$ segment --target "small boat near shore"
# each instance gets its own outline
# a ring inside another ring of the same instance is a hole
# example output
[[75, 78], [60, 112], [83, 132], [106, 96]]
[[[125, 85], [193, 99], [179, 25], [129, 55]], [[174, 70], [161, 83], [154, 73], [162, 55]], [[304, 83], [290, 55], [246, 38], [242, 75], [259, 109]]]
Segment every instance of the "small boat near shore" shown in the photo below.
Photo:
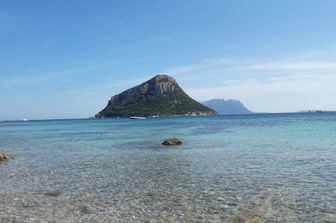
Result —
[[137, 116], [130, 116], [130, 119], [141, 120], [147, 119], [145, 117]]

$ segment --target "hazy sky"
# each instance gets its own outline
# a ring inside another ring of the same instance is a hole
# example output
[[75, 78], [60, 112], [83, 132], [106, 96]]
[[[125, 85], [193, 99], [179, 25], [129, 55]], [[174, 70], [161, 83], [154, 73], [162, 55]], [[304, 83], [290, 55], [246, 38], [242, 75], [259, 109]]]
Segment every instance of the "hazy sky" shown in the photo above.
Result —
[[104, 1], [68, 0], [46, 1], [0, 0], [0, 119], [43, 118], [67, 118], [92, 116], [104, 107], [111, 96], [160, 73], [167, 73], [175, 77], [182, 87], [195, 99], [204, 100], [213, 98], [236, 99], [240, 100], [250, 109], [254, 111], [281, 112], [313, 109], [336, 110], [336, 0], [326, 0], [247, 0], [243, 1], [235, 0], [182, 0]]

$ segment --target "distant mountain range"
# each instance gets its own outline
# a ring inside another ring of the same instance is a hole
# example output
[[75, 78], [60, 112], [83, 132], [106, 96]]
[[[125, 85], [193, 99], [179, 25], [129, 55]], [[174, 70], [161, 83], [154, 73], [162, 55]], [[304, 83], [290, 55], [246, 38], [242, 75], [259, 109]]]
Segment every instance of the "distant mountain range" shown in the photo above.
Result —
[[252, 112], [243, 105], [240, 101], [231, 99], [230, 100], [218, 99], [214, 99], [210, 100], [202, 102], [202, 104], [214, 110], [218, 113], [223, 115], [228, 114], [250, 114], [254, 113]]
[[182, 89], [175, 80], [175, 79], [167, 75], [158, 75], [139, 85], [129, 89], [119, 94], [113, 96], [109, 101], [106, 107], [94, 117], [99, 118], [128, 117], [133, 116], [176, 116], [211, 115], [215, 115], [218, 113], [213, 110], [189, 97]]

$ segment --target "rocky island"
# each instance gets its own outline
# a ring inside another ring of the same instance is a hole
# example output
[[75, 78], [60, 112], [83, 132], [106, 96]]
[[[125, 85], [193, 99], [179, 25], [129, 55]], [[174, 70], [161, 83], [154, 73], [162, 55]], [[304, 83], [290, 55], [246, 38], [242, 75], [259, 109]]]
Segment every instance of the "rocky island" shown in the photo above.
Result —
[[215, 115], [218, 113], [213, 110], [189, 97], [178, 84], [173, 77], [166, 75], [158, 75], [139, 85], [129, 89], [119, 94], [112, 96], [107, 105], [102, 111], [95, 115], [96, 118], [109, 118], [122, 117], [139, 116], [143, 117], [156, 116], [182, 116], [205, 115]]

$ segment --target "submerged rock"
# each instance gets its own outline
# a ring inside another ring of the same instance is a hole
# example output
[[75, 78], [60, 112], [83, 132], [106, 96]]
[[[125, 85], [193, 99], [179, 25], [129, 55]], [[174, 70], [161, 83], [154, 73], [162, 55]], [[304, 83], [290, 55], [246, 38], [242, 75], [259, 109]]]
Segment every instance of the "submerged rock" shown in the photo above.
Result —
[[91, 207], [87, 205], [82, 205], [78, 207], [80, 208], [79, 209], [82, 214], [91, 214], [95, 212], [95, 210]]
[[181, 145], [182, 143], [182, 141], [176, 138], [168, 138], [170, 139], [165, 139], [163, 143], [161, 144], [167, 146], [177, 145]]
[[5, 151], [0, 150], [0, 161], [3, 161], [8, 159], [8, 156], [3, 152]]
[[57, 196], [61, 195], [62, 191], [58, 190], [50, 190], [51, 191], [47, 191], [45, 194], [45, 196], [57, 197]]

